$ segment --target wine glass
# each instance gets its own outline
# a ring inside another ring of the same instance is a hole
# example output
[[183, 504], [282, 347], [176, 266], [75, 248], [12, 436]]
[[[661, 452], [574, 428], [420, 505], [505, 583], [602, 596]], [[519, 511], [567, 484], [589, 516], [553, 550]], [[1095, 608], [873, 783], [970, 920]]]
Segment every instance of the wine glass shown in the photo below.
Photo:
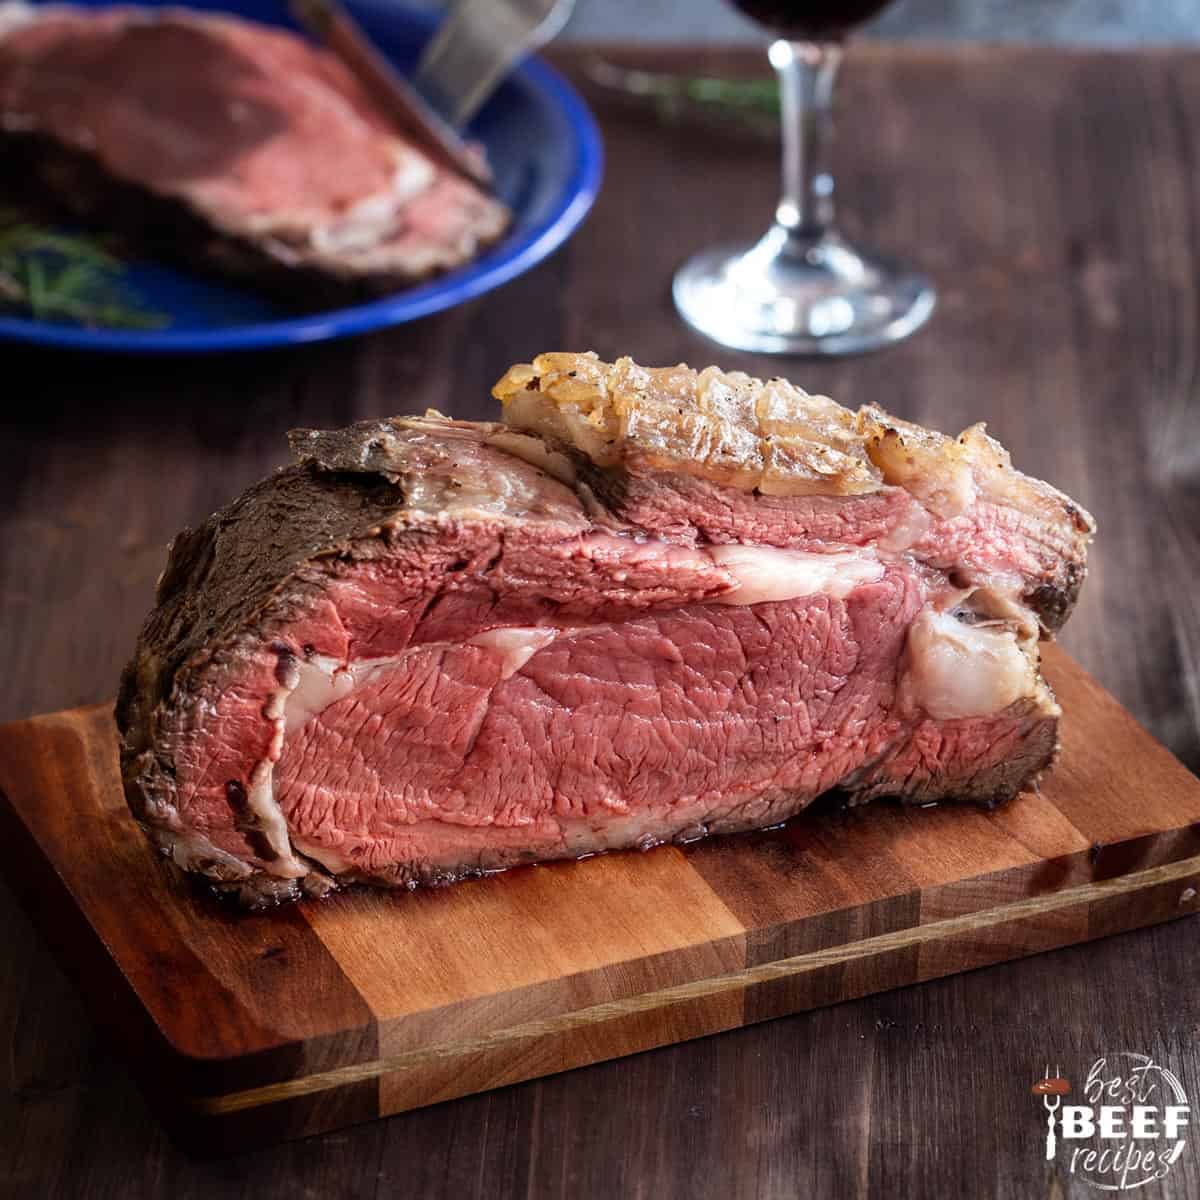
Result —
[[839, 355], [871, 350], [906, 338], [926, 321], [934, 308], [936, 293], [928, 279], [904, 265], [849, 244], [834, 227], [833, 182], [828, 166], [832, 93], [847, 28], [885, 8], [889, 0], [733, 0], [736, 5], [780, 34], [768, 52], [780, 84], [783, 154], [782, 193], [771, 229], [753, 246], [723, 246], [696, 254], [677, 271], [672, 288], [677, 309], [689, 325], [727, 347], [760, 352], [807, 355]]

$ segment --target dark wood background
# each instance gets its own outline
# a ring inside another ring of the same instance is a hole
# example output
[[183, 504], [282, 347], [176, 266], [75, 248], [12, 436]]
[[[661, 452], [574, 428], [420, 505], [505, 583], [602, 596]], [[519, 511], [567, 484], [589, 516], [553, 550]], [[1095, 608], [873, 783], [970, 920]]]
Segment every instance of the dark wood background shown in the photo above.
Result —
[[[357, 341], [274, 354], [153, 361], [77, 358], [4, 348], [0, 540], [0, 720], [100, 700], [112, 694], [172, 536], [283, 460], [286, 428], [434, 407], [461, 417], [489, 414], [488, 387], [509, 363], [555, 347], [780, 372], [853, 406], [872, 399], [904, 416], [953, 430], [984, 417], [1023, 469], [1052, 480], [1094, 511], [1102, 529], [1081, 603], [1063, 641], [1193, 771], [1200, 767], [1200, 291], [1200, 55], [859, 48], [850, 58], [840, 100], [839, 183], [846, 229], [912, 256], [936, 277], [942, 297], [931, 326], [903, 348], [836, 364], [786, 363], [720, 351], [688, 333], [670, 309], [669, 274], [690, 251], [717, 240], [758, 233], [773, 206], [777, 164], [771, 143], [695, 127], [662, 127], [640, 112], [600, 105], [609, 158], [605, 191], [583, 231], [548, 263], [497, 293], [440, 317]], [[1043, 1115], [1027, 1088], [1049, 1062], [1075, 1077], [1104, 1051], [1139, 1050], [1175, 1069], [1192, 1098], [1200, 1096], [1199, 922], [1187, 921], [783, 1020], [221, 1162], [195, 1162], [174, 1149], [13, 900], [0, 889], [0, 1192], [28, 1197], [505, 1196], [1085, 1196], [1091, 1192], [1042, 1163]], [[1193, 1139], [1169, 1178], [1145, 1196], [1200, 1196], [1200, 1154]], [[756, 58], [659, 51], [650, 61], [675, 68], [750, 67]]]

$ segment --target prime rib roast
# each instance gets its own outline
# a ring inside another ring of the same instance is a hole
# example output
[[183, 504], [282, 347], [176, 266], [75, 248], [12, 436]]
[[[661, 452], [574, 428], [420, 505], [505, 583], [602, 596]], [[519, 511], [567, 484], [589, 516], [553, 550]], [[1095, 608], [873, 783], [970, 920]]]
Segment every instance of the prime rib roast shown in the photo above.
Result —
[[855, 412], [778, 380], [556, 352], [510, 369], [496, 387], [503, 423], [455, 421], [434, 413], [291, 434], [294, 461], [176, 540], [117, 702], [125, 786], [132, 810], [163, 854], [252, 905], [326, 893], [343, 883], [435, 884], [527, 863], [776, 825], [835, 788], [855, 803], [886, 795], [921, 804], [946, 799], [996, 804], [1032, 784], [1055, 756], [1060, 709], [1039, 672], [1039, 643], [1067, 619], [1085, 575], [1092, 518], [1062, 493], [1013, 469], [1006, 451], [976, 425], [954, 440], [868, 407]]
[[505, 230], [510, 216], [503, 204], [432, 161], [397, 132], [342, 62], [292, 33], [227, 16], [169, 8], [38, 6], [0, 1], [0, 163], [6, 199], [33, 203], [127, 236], [137, 246], [276, 295], [298, 307], [384, 292], [464, 263]]

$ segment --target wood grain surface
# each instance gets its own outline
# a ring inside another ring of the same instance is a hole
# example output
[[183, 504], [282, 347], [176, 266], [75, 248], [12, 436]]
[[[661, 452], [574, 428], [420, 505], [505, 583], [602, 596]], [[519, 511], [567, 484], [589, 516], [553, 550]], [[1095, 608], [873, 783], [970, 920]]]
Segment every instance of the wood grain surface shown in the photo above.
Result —
[[[284, 429], [433, 406], [460, 416], [481, 416], [488, 387], [505, 364], [554, 346], [778, 372], [853, 404], [875, 399], [905, 416], [954, 430], [983, 417], [1025, 470], [1048, 477], [1090, 507], [1102, 526], [1090, 578], [1063, 644], [1191, 769], [1200, 767], [1200, 414], [1198, 407], [1200, 56], [1182, 53], [1117, 54], [856, 47], [845, 69], [836, 160], [847, 229], [914, 258], [937, 278], [942, 302], [928, 329], [896, 351], [837, 364], [790, 364], [716, 351], [687, 332], [669, 308], [670, 270], [699, 245], [760, 230], [775, 198], [775, 148], [697, 128], [666, 128], [606, 104], [607, 185], [594, 214], [568, 248], [500, 292], [418, 325], [343, 344], [191, 362], [82, 359], [5, 349], [4, 475], [0, 478], [0, 719], [98, 702], [111, 695], [172, 535], [281, 461]], [[1124, 1048], [1154, 1055], [1200, 1096], [1200, 998], [1194, 982], [1200, 923], [1182, 921], [675, 1046], [212, 1164], [178, 1151], [15, 901], [0, 904], [0, 1189], [22, 1196], [459, 1196], [1053, 1196], [1081, 1200], [1093, 1192], [1040, 1157], [1042, 1121], [1026, 1090], [1048, 1059], [1078, 1073], [1101, 1053]], [[1200, 1194], [1200, 1158], [1192, 1145], [1166, 1181], [1142, 1194], [1184, 1198]], [[746, 56], [661, 52], [653, 64], [690, 70], [752, 67]]]

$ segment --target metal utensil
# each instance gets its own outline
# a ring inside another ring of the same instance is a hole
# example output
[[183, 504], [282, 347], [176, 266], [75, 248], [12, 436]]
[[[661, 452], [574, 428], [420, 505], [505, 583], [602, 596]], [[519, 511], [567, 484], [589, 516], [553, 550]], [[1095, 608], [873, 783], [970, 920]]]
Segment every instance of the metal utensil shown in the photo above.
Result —
[[350, 14], [335, 0], [290, 0], [289, 9], [298, 23], [342, 60], [381, 107], [410, 138], [432, 158], [485, 188], [491, 188], [491, 174], [483, 155], [473, 150], [447, 121], [427, 103], [417, 90], [399, 75], [375, 48]]
[[575, 0], [457, 0], [423, 54], [415, 75], [415, 85], [425, 99], [450, 125], [461, 128], [474, 115], [497, 86], [514, 62], [548, 42], [561, 30], [574, 8]]

